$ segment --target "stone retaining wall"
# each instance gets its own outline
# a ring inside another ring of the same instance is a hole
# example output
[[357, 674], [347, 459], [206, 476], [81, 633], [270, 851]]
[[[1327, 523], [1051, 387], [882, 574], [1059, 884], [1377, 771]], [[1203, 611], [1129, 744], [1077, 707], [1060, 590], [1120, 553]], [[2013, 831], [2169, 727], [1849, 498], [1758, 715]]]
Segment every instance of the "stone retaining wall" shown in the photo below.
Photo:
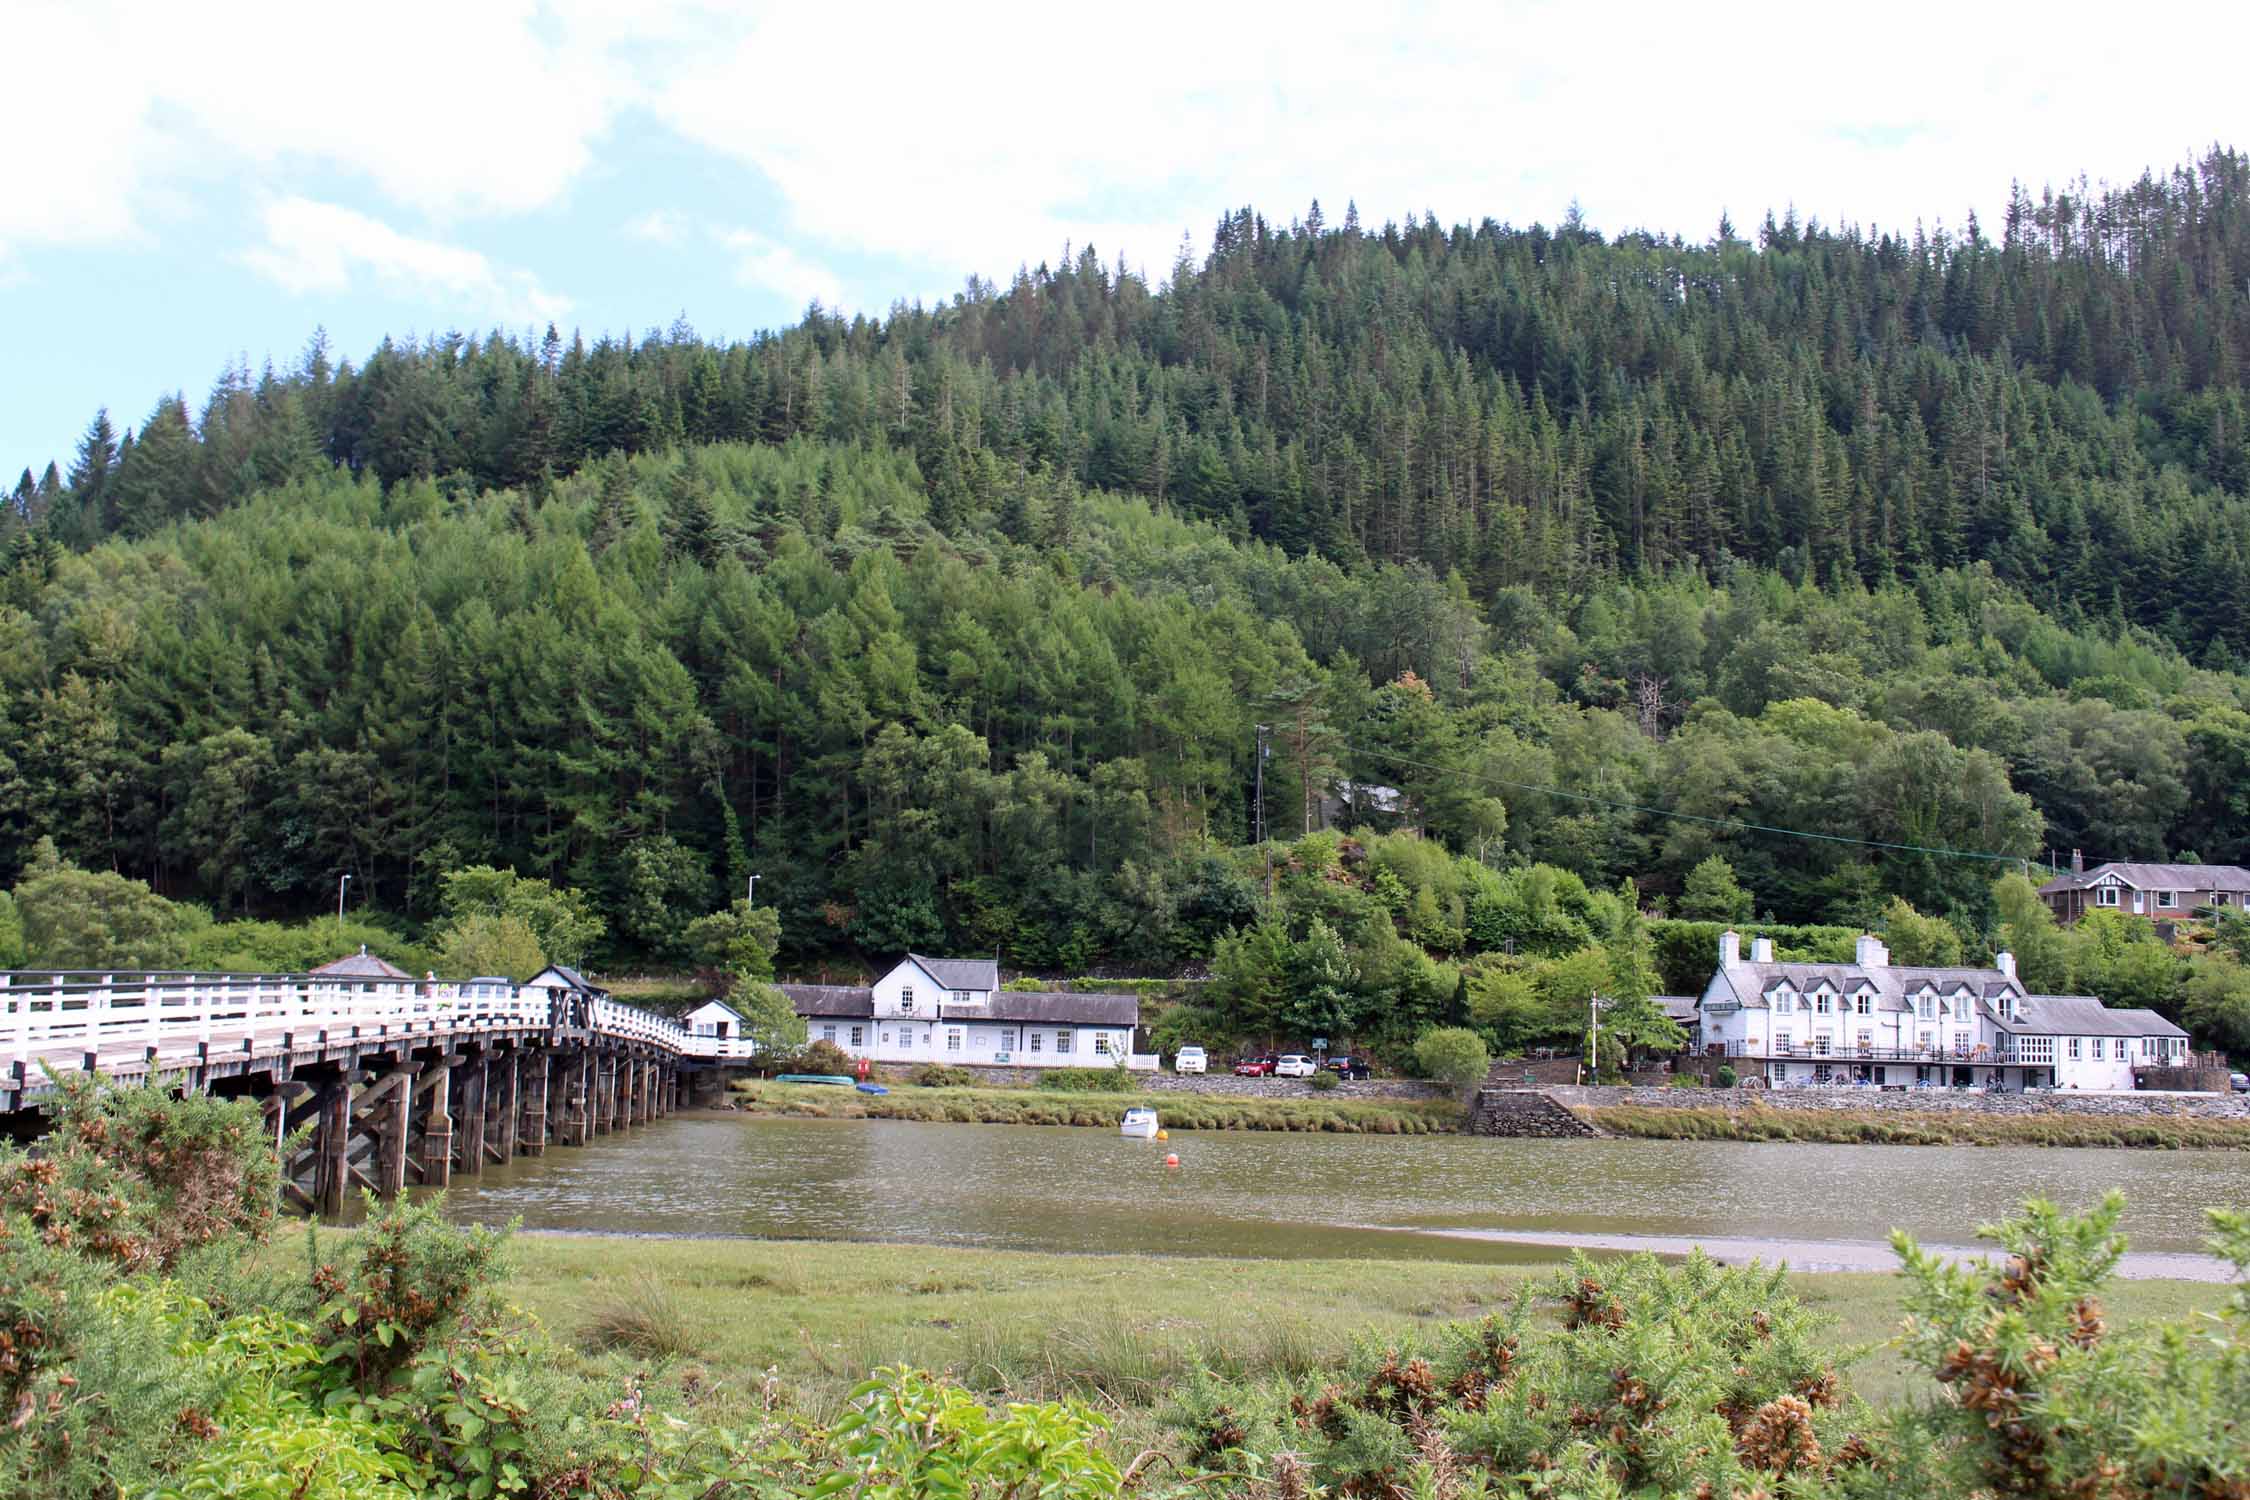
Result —
[[1557, 1096], [1567, 1090], [1480, 1088], [1471, 1112], [1469, 1130], [1472, 1134], [1500, 1137], [1537, 1138], [1578, 1138], [1599, 1136], [1602, 1132], [1558, 1101]]
[[2250, 1096], [2141, 1093], [1977, 1093], [1946, 1090], [1810, 1089], [1757, 1089], [1590, 1087], [1555, 1087], [1545, 1091], [1566, 1105], [1591, 1109], [1627, 1105], [1661, 1108], [1703, 1108], [1736, 1111], [1750, 1107], [1785, 1109], [1927, 1113], [1961, 1111], [2000, 1115], [2072, 1114], [2106, 1116], [2190, 1116], [2206, 1118], [2250, 1118]]

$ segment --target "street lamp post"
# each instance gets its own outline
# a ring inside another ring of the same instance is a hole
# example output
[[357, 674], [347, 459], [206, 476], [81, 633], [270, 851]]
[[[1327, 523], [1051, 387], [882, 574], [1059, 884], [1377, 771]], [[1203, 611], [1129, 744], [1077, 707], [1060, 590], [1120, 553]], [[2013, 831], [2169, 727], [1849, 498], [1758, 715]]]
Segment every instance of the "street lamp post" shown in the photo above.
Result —
[[345, 890], [351, 877], [350, 873], [345, 873], [340, 876], [337, 909], [337, 918], [340, 934], [342, 929], [345, 903]]
[[1588, 1085], [1598, 1083], [1598, 1046], [1599, 1030], [1598, 1021], [1599, 1011], [1610, 1003], [1597, 994], [1591, 995], [1589, 1000], [1590, 1016], [1588, 1055], [1585, 1066]]
[[746, 908], [754, 908], [754, 901], [755, 883], [762, 877], [757, 874], [751, 874], [747, 876], [746, 903]]

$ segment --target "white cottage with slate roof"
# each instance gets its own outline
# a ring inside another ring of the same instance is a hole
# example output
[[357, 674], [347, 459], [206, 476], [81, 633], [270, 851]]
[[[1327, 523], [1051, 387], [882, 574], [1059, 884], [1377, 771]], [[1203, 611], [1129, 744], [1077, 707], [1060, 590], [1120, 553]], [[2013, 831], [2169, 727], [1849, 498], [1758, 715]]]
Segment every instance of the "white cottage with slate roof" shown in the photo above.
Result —
[[1011, 991], [1000, 988], [997, 962], [990, 959], [944, 959], [910, 954], [868, 988], [785, 984], [778, 987], [807, 1021], [811, 1040], [832, 1042], [850, 1055], [882, 1063], [934, 1062], [984, 1066], [1111, 1066], [1130, 1059], [1139, 1006], [1134, 995]]
[[1851, 964], [1776, 963], [1770, 939], [1755, 939], [1745, 961], [1738, 933], [1721, 936], [1719, 965], [1699, 1000], [1697, 1038], [1705, 1054], [1735, 1060], [1738, 1073], [1777, 1086], [1959, 1087], [2005, 1091], [2039, 1088], [2094, 1090], [2133, 1089], [2135, 1067], [2179, 1064], [2189, 1050], [2187, 1033], [2150, 1010], [2109, 1009], [2091, 996], [2032, 996], [2017, 979], [2012, 954], [2000, 953], [1993, 968], [1896, 966], [1878, 938], [1861, 936]]

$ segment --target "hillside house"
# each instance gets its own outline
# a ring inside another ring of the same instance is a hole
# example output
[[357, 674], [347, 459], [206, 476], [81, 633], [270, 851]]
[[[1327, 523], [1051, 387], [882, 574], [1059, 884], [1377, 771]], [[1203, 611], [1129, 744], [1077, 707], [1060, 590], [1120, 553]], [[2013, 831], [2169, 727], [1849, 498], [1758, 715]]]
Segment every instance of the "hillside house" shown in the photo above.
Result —
[[2075, 922], [2089, 910], [2115, 911], [2156, 920], [2183, 919], [2199, 909], [2240, 910], [2250, 906], [2250, 871], [2233, 865], [2105, 863], [2090, 871], [2082, 870], [2082, 859], [2074, 853], [2072, 872], [2055, 877], [2039, 889], [2060, 922]]
[[2000, 953], [1993, 968], [1896, 966], [1881, 940], [1862, 935], [1850, 964], [1778, 963], [1769, 939], [1755, 939], [1745, 960], [1739, 933], [1722, 933], [1717, 968], [1699, 999], [1695, 1036], [1702, 1055], [1733, 1060], [1739, 1074], [1777, 1086], [1845, 1084], [1885, 1087], [1955, 1087], [2008, 1092], [2034, 1088], [2131, 1090], [2137, 1068], [2178, 1066], [2188, 1055], [2188, 1036], [2181, 1028], [2146, 1009], [2110, 1009], [2094, 997], [2031, 995], [2020, 984], [2011, 954]]
[[963, 1065], [1026, 1067], [1102, 1067], [1130, 1061], [1140, 1002], [1134, 995], [1012, 991], [1000, 989], [997, 962], [987, 959], [942, 959], [910, 954], [869, 987], [783, 984], [778, 987], [807, 1022], [811, 1040], [831, 1042], [849, 1054], [879, 1063], [934, 1062]]

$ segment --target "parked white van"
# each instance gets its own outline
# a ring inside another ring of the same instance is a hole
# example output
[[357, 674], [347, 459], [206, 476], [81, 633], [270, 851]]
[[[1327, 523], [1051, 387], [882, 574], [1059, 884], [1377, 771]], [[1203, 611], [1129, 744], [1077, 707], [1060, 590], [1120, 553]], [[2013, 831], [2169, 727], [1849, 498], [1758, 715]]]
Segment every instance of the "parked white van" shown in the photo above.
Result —
[[1175, 1055], [1174, 1069], [1177, 1074], [1204, 1074], [1207, 1069], [1206, 1050], [1199, 1046], [1182, 1046]]

